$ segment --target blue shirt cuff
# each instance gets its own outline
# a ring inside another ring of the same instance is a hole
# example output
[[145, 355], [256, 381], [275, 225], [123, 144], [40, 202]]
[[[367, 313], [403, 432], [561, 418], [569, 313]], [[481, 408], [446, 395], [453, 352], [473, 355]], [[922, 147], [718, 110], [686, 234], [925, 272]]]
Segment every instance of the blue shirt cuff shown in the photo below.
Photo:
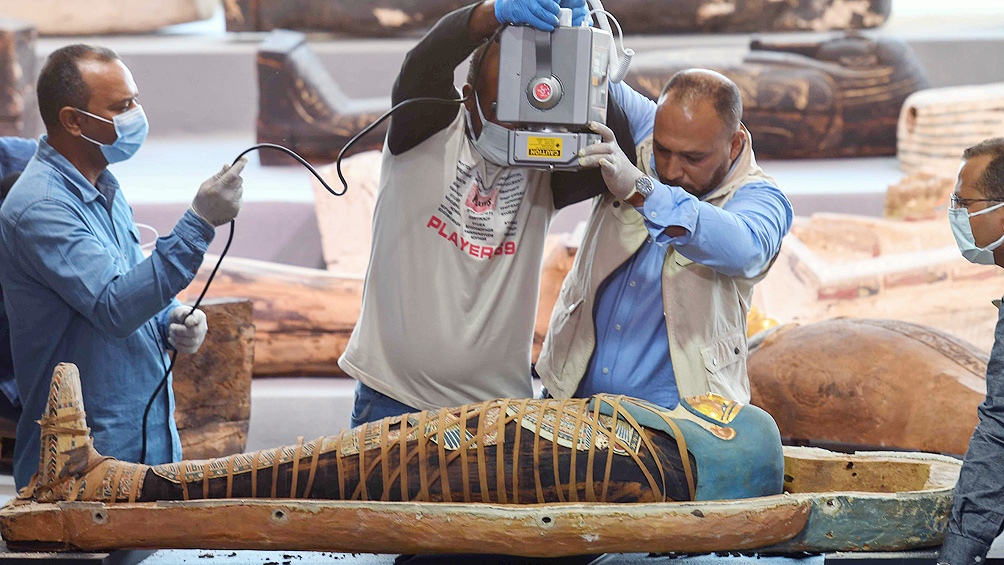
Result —
[[988, 544], [959, 535], [947, 532], [938, 557], [938, 563], [948, 563], [952, 565], [983, 565], [990, 547]]
[[215, 234], [215, 228], [198, 216], [189, 208], [176, 225], [173, 231], [177, 235], [184, 241], [192, 245], [197, 249], [204, 253], [213, 239]]
[[[656, 181], [653, 193], [646, 198], [642, 207], [636, 209], [644, 217], [646, 226], [653, 240], [657, 243], [662, 244], [685, 245], [691, 238], [698, 219], [697, 199], [679, 187], [668, 186]], [[687, 233], [677, 237], [669, 237], [664, 230], [671, 226], [683, 227]]]

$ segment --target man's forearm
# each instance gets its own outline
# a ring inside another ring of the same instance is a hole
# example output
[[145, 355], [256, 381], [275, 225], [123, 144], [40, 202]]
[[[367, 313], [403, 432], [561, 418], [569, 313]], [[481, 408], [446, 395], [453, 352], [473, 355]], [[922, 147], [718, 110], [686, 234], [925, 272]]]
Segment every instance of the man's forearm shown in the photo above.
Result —
[[[499, 26], [494, 14], [494, 2], [488, 2], [462, 8], [444, 16], [406, 56], [392, 91], [392, 103], [396, 105], [406, 100], [425, 97], [445, 99], [455, 99], [458, 95], [454, 83], [454, 70]], [[457, 115], [457, 107], [444, 104], [426, 104], [416, 103], [404, 107], [397, 111], [391, 119], [387, 141], [388, 147], [393, 154], [400, 154], [412, 148], [449, 125]]]

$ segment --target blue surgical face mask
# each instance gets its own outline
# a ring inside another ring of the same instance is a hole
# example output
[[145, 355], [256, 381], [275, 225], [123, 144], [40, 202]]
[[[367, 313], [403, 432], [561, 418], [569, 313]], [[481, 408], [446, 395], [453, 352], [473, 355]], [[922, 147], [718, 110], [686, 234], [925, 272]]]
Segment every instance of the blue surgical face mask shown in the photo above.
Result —
[[81, 137], [99, 146], [109, 164], [120, 162], [128, 159], [136, 153], [144, 141], [149, 130], [149, 125], [143, 107], [137, 104], [133, 109], [114, 116], [113, 121], [77, 108], [81, 113], [113, 125], [117, 136], [116, 140], [111, 144], [103, 144], [82, 134]]
[[480, 136], [475, 138], [470, 111], [466, 113], [468, 131], [472, 142], [480, 154], [488, 161], [500, 166], [508, 166], [509, 130], [486, 119], [482, 111], [477, 93], [475, 90], [475, 103], [482, 125]]
[[982, 248], [977, 245], [972, 231], [970, 218], [976, 216], [988, 213], [1004, 206], [1004, 202], [1002, 202], [971, 214], [963, 207], [949, 209], [949, 219], [952, 231], [962, 255], [969, 261], [976, 264], [995, 265], [993, 251], [1004, 243], [1004, 236]]

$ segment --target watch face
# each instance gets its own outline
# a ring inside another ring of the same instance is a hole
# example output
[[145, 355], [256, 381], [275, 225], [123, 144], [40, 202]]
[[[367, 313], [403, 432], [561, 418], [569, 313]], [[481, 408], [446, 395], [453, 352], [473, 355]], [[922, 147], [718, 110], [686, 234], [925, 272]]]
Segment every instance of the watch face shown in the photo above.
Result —
[[653, 181], [648, 175], [638, 178], [635, 184], [635, 189], [641, 194], [646, 197], [652, 194], [654, 187]]

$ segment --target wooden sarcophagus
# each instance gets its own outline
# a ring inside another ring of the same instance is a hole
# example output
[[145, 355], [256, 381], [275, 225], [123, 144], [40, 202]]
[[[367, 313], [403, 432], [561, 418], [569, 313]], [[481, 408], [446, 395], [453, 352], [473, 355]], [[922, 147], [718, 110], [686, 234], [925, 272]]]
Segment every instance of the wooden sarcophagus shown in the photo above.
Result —
[[[874, 28], [883, 25], [890, 14], [892, 0], [789, 0], [782, 2], [774, 0], [618, 0], [604, 5], [619, 19], [626, 33], [730, 33], [786, 31], [819, 31]], [[226, 0], [226, 23], [228, 31], [268, 31], [276, 28], [333, 32], [364, 36], [392, 36], [406, 34], [430, 27], [445, 14], [470, 3], [465, 0], [379, 0], [368, 2], [352, 0]]]
[[773, 415], [786, 442], [794, 444], [852, 448], [917, 450], [958, 455], [964, 454], [977, 422], [977, 407], [985, 397], [988, 354], [965, 341], [933, 328], [898, 320], [841, 318], [801, 325], [791, 323], [759, 334], [751, 340], [748, 366], [752, 402]]
[[76, 368], [61, 364], [54, 373], [49, 403], [43, 414], [39, 472], [17, 498], [0, 509], [0, 532], [10, 548], [43, 550], [98, 550], [129, 548], [273, 549], [403, 553], [491, 552], [533, 556], [632, 551], [650, 552], [888, 550], [937, 545], [942, 538], [960, 463], [948, 457], [920, 454], [838, 454], [807, 448], [782, 449], [776, 426], [764, 411], [711, 395], [687, 399], [670, 411], [628, 397], [599, 395], [588, 399], [558, 400], [500, 399], [467, 406], [388, 418], [310, 442], [219, 459], [180, 462], [152, 467], [100, 457], [87, 434]]
[[757, 156], [761, 158], [817, 158], [890, 155], [896, 154], [896, 132], [901, 106], [908, 95], [929, 85], [926, 73], [909, 46], [904, 41], [888, 38], [873, 39], [851, 34], [820, 41], [806, 42], [782, 42], [752, 41], [748, 53], [735, 63], [701, 59], [700, 52], [653, 51], [636, 56], [626, 80], [639, 91], [656, 100], [674, 72], [692, 67], [710, 68], [724, 74], [736, 83], [742, 95], [744, 108], [743, 121], [751, 133]]

